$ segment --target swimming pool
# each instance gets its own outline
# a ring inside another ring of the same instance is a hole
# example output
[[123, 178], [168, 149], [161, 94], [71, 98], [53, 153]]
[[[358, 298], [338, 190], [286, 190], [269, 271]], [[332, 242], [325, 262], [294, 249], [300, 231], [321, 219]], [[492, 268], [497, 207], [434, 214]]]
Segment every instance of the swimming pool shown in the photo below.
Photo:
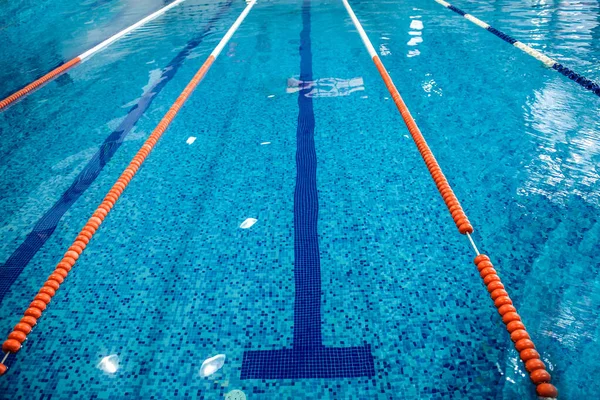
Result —
[[[346, 398], [493, 399], [536, 398], [534, 389], [475, 268], [467, 239], [458, 234], [419, 154], [341, 1], [261, 1], [255, 6], [129, 184], [19, 352], [8, 360], [9, 371], [0, 378], [0, 396], [7, 398], [234, 398], [241, 390], [248, 399]], [[491, 257], [564, 399], [592, 398], [600, 392], [598, 359], [598, 243], [600, 98], [432, 0], [412, 2], [350, 2], [474, 225], [474, 239]], [[187, 0], [0, 113], [2, 271], [0, 317], [7, 334], [102, 199], [247, 3], [239, 1], [208, 2]], [[12, 18], [1, 29], [3, 47], [0, 94], [2, 98], [166, 4], [162, 2], [55, 1], [1, 11]], [[457, 6], [594, 80], [600, 82], [598, 6], [584, 3], [453, 2]], [[272, 354], [298, 348], [321, 351], [318, 378], [312, 369], [277, 368], [278, 377], [244, 363], [249, 354]], [[200, 375], [202, 362], [220, 353], [226, 356], [222, 369], [206, 377]], [[308, 266], [303, 277], [295, 266]]]

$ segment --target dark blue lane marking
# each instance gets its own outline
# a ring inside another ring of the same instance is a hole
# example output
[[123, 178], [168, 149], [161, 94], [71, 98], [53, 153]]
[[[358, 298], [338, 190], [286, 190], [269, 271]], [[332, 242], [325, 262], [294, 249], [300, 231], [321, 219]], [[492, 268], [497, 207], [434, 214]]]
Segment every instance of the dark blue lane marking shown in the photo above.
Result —
[[448, 5], [450, 6], [446, 7], [453, 11], [461, 15], [462, 16], [464, 16], [466, 13], [458, 8], [452, 5]]
[[[511, 44], [511, 45], [515, 43], [517, 40], [491, 26], [485, 29], [487, 30], [505, 41]], [[464, 17], [467, 13], [460, 9], [454, 6], [449, 4], [447, 8]]]
[[554, 63], [553, 68], [563, 75], [570, 79], [579, 84], [586, 89], [593, 92], [600, 97], [600, 85], [578, 74], [566, 67], [559, 63]]
[[[600, 96], [600, 85], [585, 77], [576, 73], [572, 70], [559, 63], [555, 63], [552, 68], [584, 88]], [[513, 45], [517, 40], [503, 32], [491, 26], [485, 29], [487, 30], [503, 40]], [[449, 5], [445, 7], [464, 17], [467, 13], [452, 5]]]
[[[329, 348], [322, 345], [321, 318], [321, 286], [320, 257], [317, 228], [318, 218], [318, 197], [316, 175], [317, 164], [314, 137], [315, 121], [312, 98], [305, 96], [311, 91], [310, 87], [299, 90], [298, 100], [299, 110], [297, 133], [297, 147], [296, 158], [297, 166], [296, 187], [294, 197], [294, 241], [295, 259], [294, 268], [295, 292], [293, 345], [291, 349], [244, 352], [241, 379], [288, 379], [317, 378], [344, 378], [374, 375], [374, 363], [369, 345], [344, 348]], [[303, 29], [301, 33], [300, 53], [301, 81], [312, 81], [312, 58], [310, 34], [311, 30], [310, 0], [304, 0], [302, 8]]]
[[503, 40], [513, 45], [517, 40], [491, 26], [490, 25], [487, 29], [487, 30]]
[[72, 185], [64, 192], [62, 196], [39, 220], [23, 242], [12, 254], [0, 269], [0, 303], [4, 297], [25, 267], [53, 233], [64, 214], [91, 185], [121, 145], [128, 134], [169, 81], [174, 78], [177, 72], [191, 52], [197, 47], [210, 32], [214, 25], [231, 6], [233, 0], [229, 0], [222, 5], [216, 15], [210, 19], [201, 33], [190, 41], [186, 45], [168, 64], [163, 70], [160, 79], [128, 112], [127, 116], [116, 129], [104, 141], [100, 148], [77, 177]]

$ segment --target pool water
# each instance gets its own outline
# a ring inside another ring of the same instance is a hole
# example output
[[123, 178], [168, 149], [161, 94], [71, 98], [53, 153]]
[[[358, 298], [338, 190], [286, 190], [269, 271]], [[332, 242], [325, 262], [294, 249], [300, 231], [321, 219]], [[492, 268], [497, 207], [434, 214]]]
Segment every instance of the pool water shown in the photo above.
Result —
[[[9, 371], [0, 379], [1, 399], [141, 398], [256, 399], [536, 399], [535, 390], [472, 261], [472, 249], [455, 227], [383, 83], [340, 0], [259, 1], [121, 196], [19, 353], [8, 360]], [[493, 260], [563, 399], [595, 398], [600, 391], [600, 257], [597, 250], [600, 233], [600, 98], [432, 0], [410, 2], [350, 1], [475, 228], [474, 239]], [[116, 179], [246, 5], [242, 0], [187, 0], [0, 113], [0, 333], [7, 334]], [[0, 94], [2, 98], [166, 4], [161, 1], [68, 1], [8, 3], [0, 9]], [[591, 79], [600, 82], [600, 6], [588, 3], [498, 1], [493, 4], [462, 0], [451, 3]], [[204, 360], [224, 354], [223, 367], [208, 376], [201, 372]]]

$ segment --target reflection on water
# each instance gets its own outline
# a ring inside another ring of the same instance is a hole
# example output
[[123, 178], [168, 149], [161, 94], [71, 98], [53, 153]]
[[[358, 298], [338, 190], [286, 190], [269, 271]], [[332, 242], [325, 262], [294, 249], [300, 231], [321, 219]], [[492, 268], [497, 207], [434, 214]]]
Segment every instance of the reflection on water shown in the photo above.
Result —
[[379, 54], [382, 56], [386, 56], [391, 54], [391, 52], [387, 46], [388, 45], [386, 45], [382, 43], [379, 48]]
[[596, 81], [600, 80], [600, 4], [596, 1], [591, 2], [581, 1], [559, 3], [546, 1], [540, 1], [521, 3], [505, 0], [492, 3], [471, 3], [467, 9], [500, 29], [504, 29], [514, 37], [549, 55], [558, 59], [564, 64], [570, 66], [589, 78]]
[[585, 94], [564, 91], [562, 87], [565, 83], [562, 78], [557, 78], [527, 100], [524, 116], [528, 134], [536, 138], [538, 154], [527, 167], [529, 174], [521, 193], [534, 193], [543, 195], [551, 200], [564, 205], [570, 196], [576, 195], [597, 206], [600, 205], [599, 179], [600, 151], [600, 107], [582, 113], [572, 106], [580, 101], [579, 97]]
[[[423, 28], [423, 24], [422, 21], [418, 20], [412, 20], [410, 26], [411, 29], [420, 30], [424, 29]], [[413, 17], [416, 18], [418, 17]]]
[[[408, 33], [411, 37], [407, 43], [408, 46], [417, 46], [418, 44], [423, 42], [422, 31], [424, 26], [421, 20], [421, 15], [410, 15], [411, 20]], [[414, 57], [420, 55], [420, 51], [416, 49], [407, 50], [407, 57]], [[419, 9], [413, 8], [414, 11]]]
[[119, 357], [116, 355], [110, 355], [103, 358], [98, 365], [98, 368], [108, 373], [113, 374], [118, 370], [119, 366]]
[[246, 218], [248, 219], [244, 220], [240, 226], [241, 229], [248, 229], [252, 227], [257, 221], [257, 219], [253, 218]]
[[202, 364], [199, 373], [203, 377], [207, 377], [213, 374], [223, 367], [226, 357], [224, 354], [219, 354], [205, 360]]

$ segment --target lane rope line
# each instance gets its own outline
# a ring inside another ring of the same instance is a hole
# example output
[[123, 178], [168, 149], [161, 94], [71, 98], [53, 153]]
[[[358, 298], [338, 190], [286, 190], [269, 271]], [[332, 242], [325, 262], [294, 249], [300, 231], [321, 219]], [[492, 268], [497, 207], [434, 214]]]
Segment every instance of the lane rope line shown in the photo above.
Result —
[[436, 2], [460, 15], [480, 27], [492, 33], [503, 40], [543, 63], [547, 67], [555, 70], [584, 88], [600, 96], [600, 84], [588, 79], [583, 76], [564, 66], [562, 64], [514, 38], [471, 15], [443, 0], [433, 0]]
[[99, 44], [81, 54], [56, 68], [43, 76], [27, 85], [21, 89], [0, 101], [0, 110], [6, 107], [19, 99], [52, 80], [79, 63], [89, 58], [94, 54], [107, 47], [111, 44], [138, 28], [155, 19], [171, 9], [185, 1], [186, 0], [175, 0], [170, 4], [147, 16], [141, 20], [105, 40]]
[[476, 254], [474, 261], [489, 293], [502, 318], [520, 356], [523, 361], [532, 381], [536, 386], [537, 393], [541, 398], [550, 399], [558, 398], [558, 390], [550, 383], [551, 377], [540, 358], [540, 354], [535, 350], [535, 346], [496, 271], [487, 255], [480, 254], [471, 236], [473, 229], [462, 209], [458, 200], [452, 191], [439, 166], [418, 127], [391, 78], [378, 56], [367, 35], [347, 0], [342, 0], [345, 7], [394, 101], [422, 157], [460, 232], [467, 236]]
[[5, 353], [3, 360], [0, 364], [0, 376], [8, 370], [4, 363], [9, 354], [18, 352], [31, 331], [57, 291], [104, 220], [147, 157], [193, 91], [202, 80], [227, 43], [246, 17], [258, 0], [252, 0], [248, 4], [185, 88], [162, 119], [109, 191], [101, 203], [94, 212], [45, 283], [24, 313], [24, 317], [16, 325], [1, 348]]

